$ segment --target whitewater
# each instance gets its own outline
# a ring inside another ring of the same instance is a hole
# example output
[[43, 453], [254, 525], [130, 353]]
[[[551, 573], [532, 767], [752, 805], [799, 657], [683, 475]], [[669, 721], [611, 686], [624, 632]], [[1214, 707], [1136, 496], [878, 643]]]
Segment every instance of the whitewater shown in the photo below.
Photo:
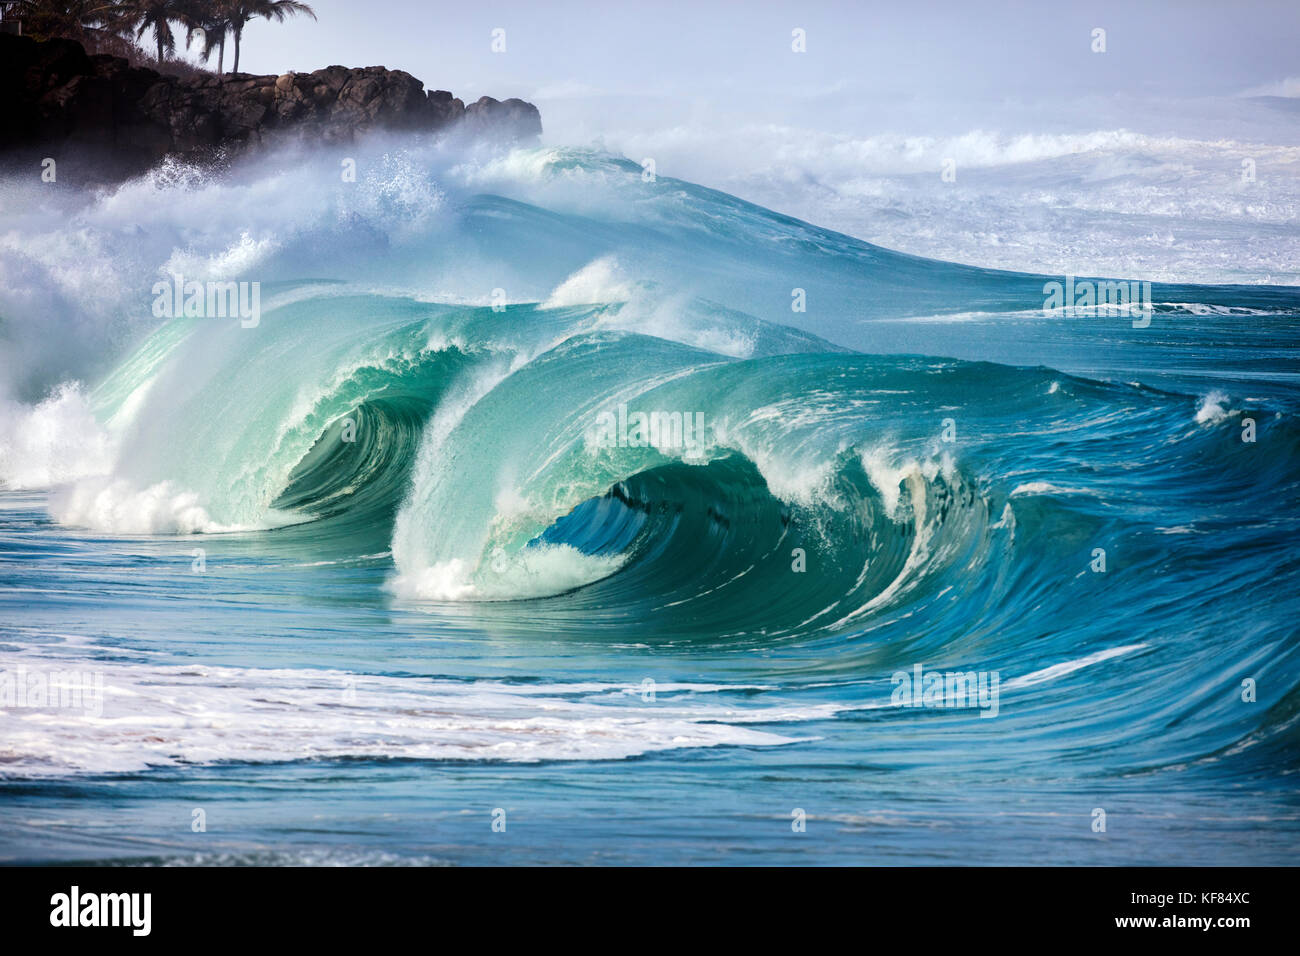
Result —
[[[1032, 222], [1015, 253], [962, 239], [963, 263], [927, 258], [924, 229], [891, 248], [849, 234], [873, 224], [846, 211], [875, 188], [851, 178], [819, 226], [768, 207], [800, 205], [798, 190], [766, 205], [663, 174], [606, 149], [545, 146], [504, 150], [394, 137], [333, 149], [291, 146], [214, 172], [172, 163], [121, 186], [91, 192], [6, 179], [0, 192], [0, 671], [89, 670], [103, 677], [103, 712], [0, 699], [0, 859], [325, 862], [613, 861], [634, 862], [1016, 862], [1048, 845], [1054, 863], [1282, 862], [1293, 854], [1300, 823], [1294, 785], [1300, 717], [1297, 370], [1300, 290], [1277, 250], [1296, 248], [1294, 148], [1118, 134], [974, 142], [1000, 174], [1070, 194], [1087, 162], [1110, 171], [1110, 189], [1147, 196], [1139, 230], [1168, 227], [1171, 159], [1256, 152], [1266, 198], [1248, 211], [1205, 189], [1198, 225], [1234, 215], [1280, 236], [1225, 269], [1219, 247], [1195, 246], [1157, 267], [1049, 250], [1031, 271], [998, 271], [1038, 241]], [[999, 711], [892, 707], [893, 675], [914, 669], [1001, 675]], [[259, 321], [154, 313], [154, 284], [177, 275], [199, 282], [258, 282]], [[1044, 285], [1069, 276], [1153, 281], [1148, 325], [1100, 310], [1051, 314]], [[832, 152], [828, 176], [843, 156], [943, 154], [952, 144], [880, 141]], [[705, 423], [702, 441], [628, 430], [636, 412]], [[938, 193], [918, 177], [908, 214], [933, 217]], [[1115, 209], [1071, 202], [1074, 216], [1100, 230]], [[491, 845], [488, 813], [510, 814], [512, 843]], [[191, 807], [205, 806], [214, 833], [190, 830]], [[1097, 806], [1113, 821], [1109, 836], [1090, 827]], [[791, 835], [794, 809], [807, 812], [807, 834]]]

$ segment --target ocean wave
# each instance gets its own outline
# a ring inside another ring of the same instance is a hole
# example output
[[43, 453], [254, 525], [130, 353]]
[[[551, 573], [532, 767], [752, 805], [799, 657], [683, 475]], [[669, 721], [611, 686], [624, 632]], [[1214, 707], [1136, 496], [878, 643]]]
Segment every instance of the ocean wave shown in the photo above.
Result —
[[[1024, 320], [1042, 308], [1044, 277], [916, 259], [667, 176], [649, 181], [630, 160], [591, 151], [542, 148], [469, 162], [425, 146], [370, 150], [362, 183], [337, 184], [337, 155], [313, 152], [293, 174], [324, 185], [304, 196], [278, 167], [128, 184], [75, 210], [78, 224], [0, 262], [27, 279], [0, 299], [20, 359], [41, 373], [7, 382], [0, 478], [10, 488], [43, 488], [54, 520], [102, 536], [223, 534], [250, 552], [275, 549], [300, 570], [364, 559], [383, 568], [371, 600], [411, 617], [453, 614], [507, 634], [550, 628], [590, 640], [697, 649], [779, 673], [781, 688], [828, 683], [847, 695], [920, 662], [1020, 675], [1044, 695], [1012, 717], [1033, 751], [1036, 727], [1062, 727], [1053, 747], [1118, 745], [1119, 730], [1096, 723], [1113, 701], [1148, 695], [1122, 709], [1141, 748], [1117, 762], [1127, 769], [1197, 762], [1234, 747], [1247, 771], [1287, 751], [1297, 682], [1291, 642], [1272, 582], [1289, 574], [1295, 492], [1300, 435], [1286, 390], [1249, 391], [1160, 367], [1144, 382], [1019, 364]], [[25, 773], [122, 772], [190, 763], [344, 757], [525, 760], [612, 759], [683, 747], [778, 745], [797, 738], [751, 725], [839, 716], [865, 701], [796, 699], [766, 708], [681, 704], [643, 714], [562, 690], [544, 700], [514, 686], [354, 676], [365, 701], [337, 722], [336, 673], [204, 666], [113, 671], [116, 682], [148, 704], [152, 722], [81, 723], [75, 740], [58, 739], [59, 722], [20, 714], [9, 761]], [[1155, 286], [1159, 335], [1175, 343], [1227, 329], [1280, 329], [1275, 356], [1300, 302], [1288, 287]], [[168, 268], [264, 284], [259, 321], [151, 317], [147, 290]], [[64, 366], [32, 351], [33, 304], [54, 303], [61, 335], [104, 315], [132, 349], [97, 342], [112, 361]], [[999, 363], [946, 358], [931, 316], [980, 331], [1006, 323]], [[1268, 646], [1280, 649], [1266, 709], [1232, 710], [1232, 680]], [[1055, 337], [1133, 334], [1127, 319], [1033, 322]], [[93, 292], [71, 267], [122, 243]], [[907, 355], [872, 353], [884, 325], [918, 335]], [[1227, 421], [1239, 416], [1256, 423], [1249, 442]], [[860, 706], [882, 722], [896, 711]]]

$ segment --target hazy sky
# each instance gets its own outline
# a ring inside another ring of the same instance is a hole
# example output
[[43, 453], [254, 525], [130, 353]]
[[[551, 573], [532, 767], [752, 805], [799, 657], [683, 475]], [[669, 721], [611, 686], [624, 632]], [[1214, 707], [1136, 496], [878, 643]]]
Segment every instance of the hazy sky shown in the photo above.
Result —
[[[587, 0], [485, 2], [441, 4], [419, 0], [312, 0], [320, 22], [256, 23], [245, 32], [244, 67], [257, 73], [315, 69], [333, 63], [398, 67], [467, 98], [483, 95], [609, 94], [682, 96], [701, 91], [743, 101], [775, 90], [805, 95], [856, 89], [869, 94], [926, 99], [1129, 93], [1163, 95], [1226, 94], [1300, 75], [1300, 4], [1294, 0], [1178, 0], [1069, 3], [1052, 0], [861, 2], [740, 2], [657, 0], [651, 4]], [[1107, 53], [1091, 52], [1091, 30], [1106, 29]], [[807, 31], [807, 53], [791, 52], [791, 30]], [[490, 47], [494, 28], [506, 30], [506, 53], [493, 53]]]

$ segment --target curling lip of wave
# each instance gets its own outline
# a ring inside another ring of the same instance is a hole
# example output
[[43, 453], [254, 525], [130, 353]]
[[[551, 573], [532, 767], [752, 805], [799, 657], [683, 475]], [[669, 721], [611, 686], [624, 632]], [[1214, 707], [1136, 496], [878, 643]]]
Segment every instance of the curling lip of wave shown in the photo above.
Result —
[[[566, 212], [486, 195], [446, 197], [410, 157], [384, 158], [389, 179], [369, 199], [344, 201], [351, 214], [401, 212], [377, 268], [457, 234], [470, 246], [459, 264], [509, 252], [512, 266], [547, 265], [540, 305], [515, 304], [503, 312], [366, 293], [361, 282], [333, 290], [302, 282], [272, 289], [263, 326], [251, 336], [231, 327], [177, 320], [160, 330], [96, 390], [98, 412], [111, 424], [112, 468], [55, 493], [51, 510], [64, 522], [129, 533], [248, 530], [316, 519], [314, 533], [376, 553], [391, 542], [371, 540], [391, 529], [397, 593], [435, 599], [541, 597], [628, 575], [655, 549], [654, 536], [718, 531], [721, 549], [774, 548], [792, 528], [813, 533], [859, 507], [859, 545], [841, 530], [831, 534], [852, 600], [803, 610], [843, 625], [913, 589], [959, 551], [963, 534], [990, 544], [1002, 534], [988, 514], [1002, 506], [970, 475], [915, 442], [893, 459], [879, 453], [906, 422], [894, 406], [907, 402], [938, 406], [964, 400], [961, 389], [946, 398], [932, 387], [934, 374], [978, 379], [975, 367], [852, 357], [826, 342], [717, 301], [725, 293], [750, 306], [770, 266], [817, 276], [850, 302], [879, 283], [877, 310], [909, 287], [939, 299], [1016, 300], [1042, 295], [1040, 280], [900, 256], [686, 183], [666, 180], [653, 191], [626, 161], [569, 150], [518, 152], [456, 175], [462, 181], [538, 183], [541, 198]], [[681, 458], [662, 449], [594, 453], [582, 440], [593, 415], [621, 401], [708, 412], [717, 438], [701, 477], [668, 468]], [[245, 236], [220, 255], [292, 260], [296, 243], [316, 238], [315, 224], [301, 237]], [[679, 508], [681, 527], [651, 521], [638, 530], [628, 516], [596, 504], [627, 480], [637, 484], [623, 500], [646, 513]], [[616, 547], [567, 517], [580, 509], [620, 529]], [[658, 242], [639, 260], [607, 250], [624, 236]], [[350, 449], [338, 443], [341, 422], [364, 418], [363, 443]], [[734, 543], [737, 508], [763, 527], [742, 546]], [[697, 294], [676, 290], [664, 277], [692, 286], [699, 261], [711, 264]], [[1001, 372], [1045, 389], [1046, 373]], [[500, 550], [512, 574], [492, 573], [492, 557]], [[736, 580], [759, 581], [763, 574], [736, 567]], [[1214, 424], [1217, 404], [1207, 399], [1202, 424]], [[753, 415], [764, 407], [781, 409], [779, 420]], [[748, 464], [733, 470], [718, 463], [728, 455]], [[854, 318], [831, 332], [862, 329]]]

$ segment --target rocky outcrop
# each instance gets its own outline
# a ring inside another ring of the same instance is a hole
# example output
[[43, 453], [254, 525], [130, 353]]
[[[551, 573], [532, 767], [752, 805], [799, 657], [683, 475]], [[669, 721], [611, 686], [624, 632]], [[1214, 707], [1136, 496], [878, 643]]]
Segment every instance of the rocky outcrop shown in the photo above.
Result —
[[75, 40], [39, 40], [0, 33], [0, 157], [14, 162], [47, 155], [83, 170], [81, 178], [110, 179], [141, 172], [168, 156], [200, 160], [233, 152], [286, 135], [300, 135], [331, 143], [346, 142], [370, 130], [464, 131], [477, 137], [528, 141], [542, 133], [537, 107], [521, 100], [484, 97], [468, 106], [445, 90], [425, 91], [422, 82], [405, 72], [378, 67], [352, 68], [332, 66], [309, 73], [288, 73], [278, 76], [231, 74], [182, 78], [131, 65], [127, 60], [107, 55], [89, 55]]

